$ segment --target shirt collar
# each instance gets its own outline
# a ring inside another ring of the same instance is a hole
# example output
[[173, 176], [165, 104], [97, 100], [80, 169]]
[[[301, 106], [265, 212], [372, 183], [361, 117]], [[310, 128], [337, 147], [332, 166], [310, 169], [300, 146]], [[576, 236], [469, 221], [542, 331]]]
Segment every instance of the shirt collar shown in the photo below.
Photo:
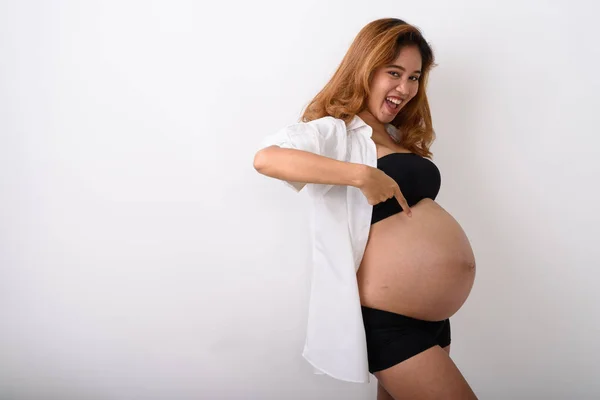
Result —
[[[368, 137], [372, 137], [372, 128], [357, 115], [356, 114], [347, 126], [347, 131], [353, 130], [357, 130], [363, 128], [363, 133], [366, 133]], [[391, 124], [385, 124], [385, 128], [388, 133], [396, 142], [400, 142], [400, 131], [396, 127]]]
[[348, 131], [352, 130], [356, 130], [362, 128], [367, 127], [366, 131], [368, 132], [368, 136], [371, 137], [372, 135], [372, 130], [369, 125], [368, 125], [357, 115], [355, 115], [348, 125], [347, 128]]

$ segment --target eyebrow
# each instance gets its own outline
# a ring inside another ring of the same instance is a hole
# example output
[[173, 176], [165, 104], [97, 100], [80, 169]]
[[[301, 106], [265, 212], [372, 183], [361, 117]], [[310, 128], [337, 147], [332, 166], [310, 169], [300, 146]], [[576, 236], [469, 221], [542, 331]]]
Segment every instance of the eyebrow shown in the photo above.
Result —
[[[388, 68], [396, 68], [401, 70], [405, 72], [406, 72], [406, 69], [403, 67], [398, 65], [392, 64], [385, 66]], [[421, 74], [421, 70], [415, 70], [414, 73], [418, 73]]]

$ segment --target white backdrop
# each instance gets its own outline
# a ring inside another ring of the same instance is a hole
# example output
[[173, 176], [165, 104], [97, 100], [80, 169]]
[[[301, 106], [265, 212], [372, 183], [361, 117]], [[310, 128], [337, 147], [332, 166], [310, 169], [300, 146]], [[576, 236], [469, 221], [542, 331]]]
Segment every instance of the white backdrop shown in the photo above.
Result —
[[397, 17], [419, 26], [432, 46], [439, 66], [432, 72], [429, 93], [437, 139], [432, 149], [443, 180], [438, 202], [459, 220], [472, 242], [478, 265], [476, 284], [466, 304], [453, 318], [453, 358], [481, 399], [600, 399], [600, 328], [598, 283], [600, 279], [600, 223], [598, 177], [600, 62], [598, 15], [600, 7], [591, 1], [379, 1], [368, 4], [363, 1], [242, 2], [152, 1], [3, 1], [0, 9], [0, 400], [375, 399], [375, 386], [345, 383], [314, 375], [302, 355], [309, 285], [307, 197], [255, 172], [251, 165], [258, 142], [266, 135], [298, 119], [304, 106], [329, 78], [360, 28], [378, 17]]

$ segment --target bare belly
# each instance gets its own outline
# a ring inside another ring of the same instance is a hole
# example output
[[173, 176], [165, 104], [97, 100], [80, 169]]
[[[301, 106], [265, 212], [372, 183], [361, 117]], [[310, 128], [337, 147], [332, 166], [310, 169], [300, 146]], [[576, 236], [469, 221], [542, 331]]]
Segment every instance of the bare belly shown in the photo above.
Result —
[[407, 217], [403, 211], [378, 222], [372, 226], [362, 262], [357, 273], [358, 286], [362, 305], [425, 320], [436, 321], [448, 318], [457, 312], [466, 300], [473, 286], [475, 275], [475, 258], [467, 236], [454, 218], [433, 200], [424, 199], [412, 207], [412, 218]]

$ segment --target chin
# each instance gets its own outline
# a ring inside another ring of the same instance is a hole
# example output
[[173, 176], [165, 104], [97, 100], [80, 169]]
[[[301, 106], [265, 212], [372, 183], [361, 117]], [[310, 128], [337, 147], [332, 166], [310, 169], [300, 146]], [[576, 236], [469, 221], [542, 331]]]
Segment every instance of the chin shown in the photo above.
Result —
[[391, 116], [387, 115], [385, 115], [381, 117], [380, 116], [379, 121], [384, 124], [388, 124], [392, 122], [396, 117], [396, 115]]

